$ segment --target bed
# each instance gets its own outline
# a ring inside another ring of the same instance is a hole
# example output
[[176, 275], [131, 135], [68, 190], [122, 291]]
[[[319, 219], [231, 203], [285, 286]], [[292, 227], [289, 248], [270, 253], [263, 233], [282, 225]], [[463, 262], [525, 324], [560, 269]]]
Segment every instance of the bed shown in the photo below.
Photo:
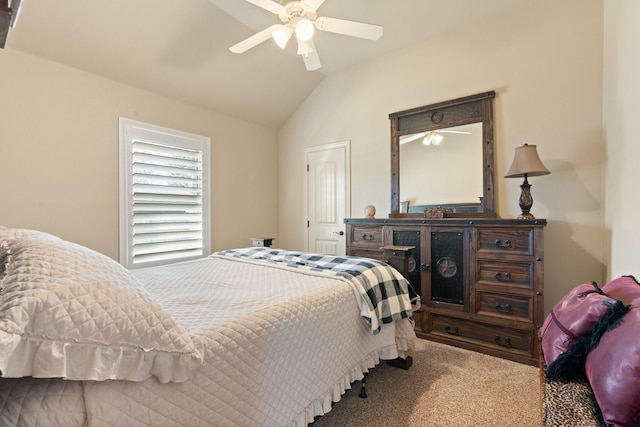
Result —
[[365, 258], [327, 256], [267, 248], [243, 248], [219, 252], [203, 259], [128, 271], [112, 259], [84, 247], [35, 230], [0, 229], [0, 426], [306, 426], [329, 409], [351, 385], [382, 360], [405, 359], [416, 343], [411, 314], [418, 301], [409, 296], [410, 285], [397, 271], [383, 263]]

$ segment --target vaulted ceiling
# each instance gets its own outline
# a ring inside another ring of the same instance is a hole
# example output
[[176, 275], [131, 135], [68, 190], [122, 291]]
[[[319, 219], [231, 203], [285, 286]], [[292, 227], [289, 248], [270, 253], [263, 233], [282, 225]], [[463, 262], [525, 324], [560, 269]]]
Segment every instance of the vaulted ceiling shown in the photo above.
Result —
[[49, 0], [25, 0], [16, 27], [10, 30], [5, 48], [18, 50], [87, 71], [94, 74], [274, 128], [279, 128], [325, 77], [357, 64], [373, 60], [390, 52], [537, 0], [325, 0], [317, 15], [377, 24], [385, 27], [381, 40], [372, 41], [318, 31], [313, 35], [323, 68], [309, 73], [295, 51], [295, 42], [282, 51], [271, 39], [240, 55], [231, 53], [228, 48], [254, 33], [280, 21], [277, 16], [243, 0], [67, 0], [62, 2]]

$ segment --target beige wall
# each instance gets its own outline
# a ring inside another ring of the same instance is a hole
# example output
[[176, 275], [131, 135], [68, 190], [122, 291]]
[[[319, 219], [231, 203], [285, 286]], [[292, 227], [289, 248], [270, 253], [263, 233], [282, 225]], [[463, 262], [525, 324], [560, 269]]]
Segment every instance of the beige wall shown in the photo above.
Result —
[[603, 6], [601, 0], [542, 0], [524, 8], [494, 19], [391, 54], [381, 59], [325, 79], [279, 132], [280, 184], [280, 245], [304, 250], [304, 222], [299, 216], [304, 210], [304, 188], [303, 148], [347, 139], [351, 140], [352, 217], [362, 217], [364, 205], [374, 204], [381, 218], [390, 211], [389, 148], [389, 113], [436, 102], [490, 90], [496, 90], [495, 111], [496, 147], [495, 157], [497, 210], [500, 217], [513, 218], [519, 214], [518, 200], [520, 179], [502, 179], [511, 162], [515, 147], [524, 143], [537, 144], [540, 157], [553, 174], [530, 179], [534, 199], [533, 214], [550, 222], [545, 232], [545, 305], [547, 310], [565, 293], [579, 283], [594, 280], [600, 283], [604, 280], [603, 184], [604, 156], [602, 111]]
[[87, 246], [118, 260], [118, 120], [120, 116], [211, 137], [212, 179], [212, 248], [217, 249], [249, 245], [249, 238], [259, 235], [277, 237], [277, 136], [274, 130], [165, 98], [7, 48], [0, 54], [0, 183], [0, 224], [11, 227], [39, 229]]
[[605, 180], [606, 222], [606, 232], [609, 237], [606, 254], [609, 267], [609, 279], [630, 273], [640, 280], [640, 228], [637, 220], [640, 209], [640, 199], [636, 176], [640, 162], [640, 133], [637, 127], [640, 110], [640, 57], [639, 53], [640, 41], [640, 29], [637, 24], [637, 20], [640, 15], [640, 3], [636, 0], [616, 0], [605, 2], [604, 97], [604, 114], [607, 167]]

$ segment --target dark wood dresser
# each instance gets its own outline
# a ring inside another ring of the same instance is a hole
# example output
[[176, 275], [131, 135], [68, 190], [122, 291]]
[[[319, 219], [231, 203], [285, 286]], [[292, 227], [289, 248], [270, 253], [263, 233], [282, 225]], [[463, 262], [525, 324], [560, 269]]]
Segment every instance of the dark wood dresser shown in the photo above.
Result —
[[526, 220], [485, 218], [464, 219], [451, 218], [391, 218], [387, 219], [346, 219], [347, 254], [385, 260], [381, 247], [392, 245], [413, 247], [404, 274], [421, 297], [421, 310], [415, 313], [416, 331], [419, 337], [537, 366], [539, 362], [539, 349], [537, 331], [544, 319], [544, 304], [543, 291], [544, 283], [543, 230], [547, 222], [543, 219]]

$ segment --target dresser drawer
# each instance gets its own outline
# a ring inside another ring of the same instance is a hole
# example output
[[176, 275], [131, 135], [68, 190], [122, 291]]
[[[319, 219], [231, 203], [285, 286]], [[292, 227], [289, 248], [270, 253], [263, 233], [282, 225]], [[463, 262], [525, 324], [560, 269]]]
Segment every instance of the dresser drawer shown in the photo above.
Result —
[[369, 246], [378, 250], [383, 244], [383, 237], [382, 226], [352, 225], [350, 236], [349, 236], [351, 245], [357, 245], [358, 247]]
[[502, 287], [509, 286], [531, 289], [533, 288], [533, 264], [529, 262], [519, 262], [487, 260], [476, 260], [476, 284], [483, 284]]
[[383, 252], [379, 250], [373, 250], [359, 249], [351, 248], [348, 255], [352, 256], [370, 258], [382, 261], [384, 261], [383, 256]]
[[495, 318], [503, 318], [525, 322], [533, 322], [533, 297], [526, 296], [512, 295], [483, 291], [476, 291], [476, 313], [481, 316], [485, 316]]
[[497, 253], [523, 255], [533, 255], [533, 229], [525, 228], [521, 229], [485, 228], [477, 228], [477, 253], [487, 252], [493, 254]]
[[452, 339], [493, 348], [497, 350], [514, 352], [526, 355], [532, 355], [534, 350], [533, 330], [527, 330], [524, 331], [511, 329], [479, 322], [432, 314], [430, 317], [429, 334], [436, 335], [448, 339]]

